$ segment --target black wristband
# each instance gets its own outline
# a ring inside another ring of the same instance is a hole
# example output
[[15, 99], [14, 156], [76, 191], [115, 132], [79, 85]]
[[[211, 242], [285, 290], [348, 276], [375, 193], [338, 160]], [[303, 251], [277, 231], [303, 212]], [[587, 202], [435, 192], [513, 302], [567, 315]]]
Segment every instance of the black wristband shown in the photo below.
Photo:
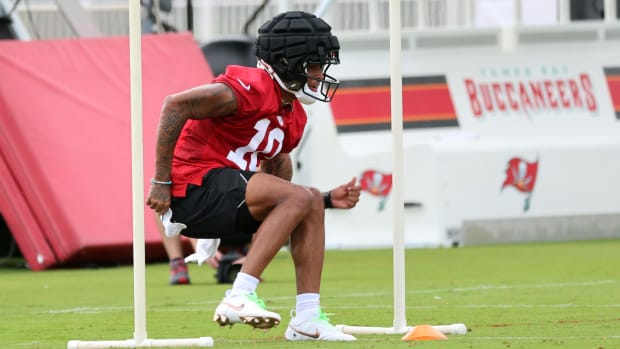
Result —
[[334, 207], [332, 202], [330, 192], [326, 192], [324, 193], [323, 194], [324, 204], [324, 208], [327, 209], [332, 208]]

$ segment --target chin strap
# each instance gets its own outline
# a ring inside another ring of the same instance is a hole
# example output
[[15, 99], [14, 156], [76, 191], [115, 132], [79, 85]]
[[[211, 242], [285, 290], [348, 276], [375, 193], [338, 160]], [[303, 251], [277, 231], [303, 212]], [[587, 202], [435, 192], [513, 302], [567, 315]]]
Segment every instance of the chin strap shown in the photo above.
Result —
[[259, 58], [257, 62], [257, 67], [263, 69], [269, 73], [272, 78], [278, 83], [281, 88], [295, 95], [295, 96], [302, 104], [309, 105], [314, 103], [318, 100], [321, 100], [319, 92], [315, 92], [310, 89], [307, 83], [300, 89], [296, 91], [289, 89], [270, 65], [263, 60]]
[[311, 96], [308, 94], [315, 94], [313, 91], [308, 88], [307, 89], [308, 85], [307, 82], [303, 87], [303, 88], [295, 92], [296, 97], [301, 103], [306, 105], [310, 105], [316, 102], [318, 99]]

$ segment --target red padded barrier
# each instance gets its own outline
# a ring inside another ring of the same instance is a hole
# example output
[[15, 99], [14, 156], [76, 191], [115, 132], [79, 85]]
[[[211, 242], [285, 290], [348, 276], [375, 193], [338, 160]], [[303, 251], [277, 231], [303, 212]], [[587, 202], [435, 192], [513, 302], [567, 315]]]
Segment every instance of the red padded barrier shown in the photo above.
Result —
[[[16, 41], [0, 41], [0, 152], [4, 165], [0, 182], [4, 197], [0, 209], [23, 254], [32, 266], [34, 250], [28, 244], [47, 245], [56, 259], [54, 264], [44, 263], [40, 267], [131, 262], [132, 247], [131, 160], [129, 41], [127, 37], [60, 40], [22, 42]], [[145, 195], [153, 170], [155, 133], [161, 105], [166, 95], [208, 82], [213, 76], [200, 49], [189, 33], [144, 36], [142, 42], [143, 78], [143, 106]], [[162, 259], [165, 255], [150, 209], [145, 207], [147, 261]], [[28, 219], [28, 224], [15, 223]], [[9, 205], [14, 201], [20, 205]]]
[[0, 198], [0, 209], [8, 227], [13, 233], [14, 238], [19, 247], [22, 254], [32, 270], [40, 270], [48, 268], [58, 263], [54, 254], [37, 219], [33, 215], [28, 205], [21, 194], [21, 188], [14, 179], [12, 174], [0, 153]]

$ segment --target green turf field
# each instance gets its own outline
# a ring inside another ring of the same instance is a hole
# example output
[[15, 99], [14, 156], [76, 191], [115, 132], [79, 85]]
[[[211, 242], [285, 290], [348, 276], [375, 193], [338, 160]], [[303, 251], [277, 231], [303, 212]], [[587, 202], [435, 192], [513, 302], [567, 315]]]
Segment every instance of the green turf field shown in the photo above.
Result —
[[[266, 333], [241, 325], [222, 329], [211, 321], [212, 312], [228, 286], [215, 284], [212, 269], [192, 265], [190, 271], [193, 284], [189, 286], [168, 286], [168, 264], [147, 264], [147, 323], [148, 339], [212, 337], [219, 348], [453, 348], [580, 348], [605, 349], [620, 348], [620, 240], [603, 241], [466, 247], [450, 249], [407, 249], [407, 319], [409, 325], [465, 323], [471, 331], [465, 335], [451, 335], [447, 341], [400, 341], [400, 335], [360, 336], [355, 343], [310, 343], [288, 342], [283, 339], [289, 311], [294, 305], [293, 272], [288, 252], [280, 253], [265, 273], [259, 292], [269, 308], [282, 314], [284, 323]], [[34, 272], [9, 267], [5, 262], [1, 270], [0, 315], [0, 348], [66, 348], [68, 340], [120, 340], [132, 338], [134, 326], [133, 299], [133, 270], [129, 267]], [[323, 281], [322, 305], [334, 324], [344, 324], [389, 327], [393, 322], [392, 289], [392, 250], [367, 251], [328, 251]]]

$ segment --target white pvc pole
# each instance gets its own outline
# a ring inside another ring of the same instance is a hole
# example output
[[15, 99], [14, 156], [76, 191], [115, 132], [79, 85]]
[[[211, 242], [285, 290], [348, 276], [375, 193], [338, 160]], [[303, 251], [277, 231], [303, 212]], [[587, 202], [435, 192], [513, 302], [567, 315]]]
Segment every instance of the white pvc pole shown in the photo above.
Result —
[[390, 56], [391, 116], [392, 150], [392, 179], [393, 185], [392, 189], [393, 217], [393, 253], [394, 275], [394, 331], [397, 333], [406, 331], [405, 278], [404, 224], [404, 171], [403, 142], [402, 87], [401, 56], [402, 52], [401, 39], [400, 0], [390, 0], [389, 5]]
[[120, 340], [86, 341], [71, 341], [68, 345], [67, 349], [84, 349], [135, 348], [161, 348], [166, 347], [170, 348], [189, 347], [211, 347], [214, 345], [212, 337], [199, 337], [201, 338], [179, 339], [146, 339], [137, 345], [134, 339]]
[[[392, 178], [393, 230], [393, 254], [394, 318], [393, 327], [380, 327], [335, 325], [340, 332], [351, 334], [381, 334], [390, 335], [407, 333], [416, 327], [407, 326], [405, 297], [406, 293], [405, 276], [405, 249], [404, 226], [404, 165], [403, 132], [402, 83], [401, 58], [402, 53], [401, 38], [400, 0], [389, 0], [390, 67], [391, 115], [392, 153]], [[433, 326], [433, 328], [445, 334], [464, 334], [468, 332], [465, 324], [458, 324]]]
[[[363, 335], [388, 335], [401, 334], [415, 330], [416, 326], [407, 326], [404, 331], [402, 330], [396, 331], [394, 328], [382, 327], [358, 326], [336, 325], [336, 328], [343, 333]], [[467, 329], [465, 325], [461, 323], [446, 325], [435, 325], [431, 327], [444, 335], [462, 335], [467, 333]]]
[[93, 341], [70, 340], [67, 345], [67, 349], [120, 348], [157, 347], [209, 347], [214, 345], [212, 337], [205, 337], [182, 339], [148, 339], [146, 328], [146, 301], [145, 276], [144, 198], [143, 149], [142, 96], [141, 8], [139, 0], [129, 0], [129, 33], [130, 54], [131, 142], [132, 190], [133, 232], [134, 302], [134, 339]]
[[144, 205], [143, 201], [144, 195], [143, 155], [142, 90], [141, 15], [140, 1], [129, 0], [129, 24], [130, 32], [129, 36], [130, 50], [130, 80], [131, 102], [131, 135], [132, 187], [133, 237], [134, 296], [134, 323], [135, 327], [134, 336], [135, 343], [139, 344], [147, 338], [146, 327], [146, 303], [145, 280], [145, 249], [144, 226]]
[[[405, 278], [404, 204], [404, 170], [402, 84], [401, 57], [402, 52], [401, 37], [400, 0], [389, 0], [390, 66], [391, 110], [392, 156], [392, 179], [393, 229], [394, 318], [393, 327], [380, 327], [335, 325], [340, 332], [351, 334], [384, 334], [389, 335], [406, 333], [415, 328], [406, 325], [406, 310], [405, 297], [406, 293]], [[432, 327], [445, 334], [467, 334], [467, 328], [463, 323], [448, 325], [437, 325]]]

